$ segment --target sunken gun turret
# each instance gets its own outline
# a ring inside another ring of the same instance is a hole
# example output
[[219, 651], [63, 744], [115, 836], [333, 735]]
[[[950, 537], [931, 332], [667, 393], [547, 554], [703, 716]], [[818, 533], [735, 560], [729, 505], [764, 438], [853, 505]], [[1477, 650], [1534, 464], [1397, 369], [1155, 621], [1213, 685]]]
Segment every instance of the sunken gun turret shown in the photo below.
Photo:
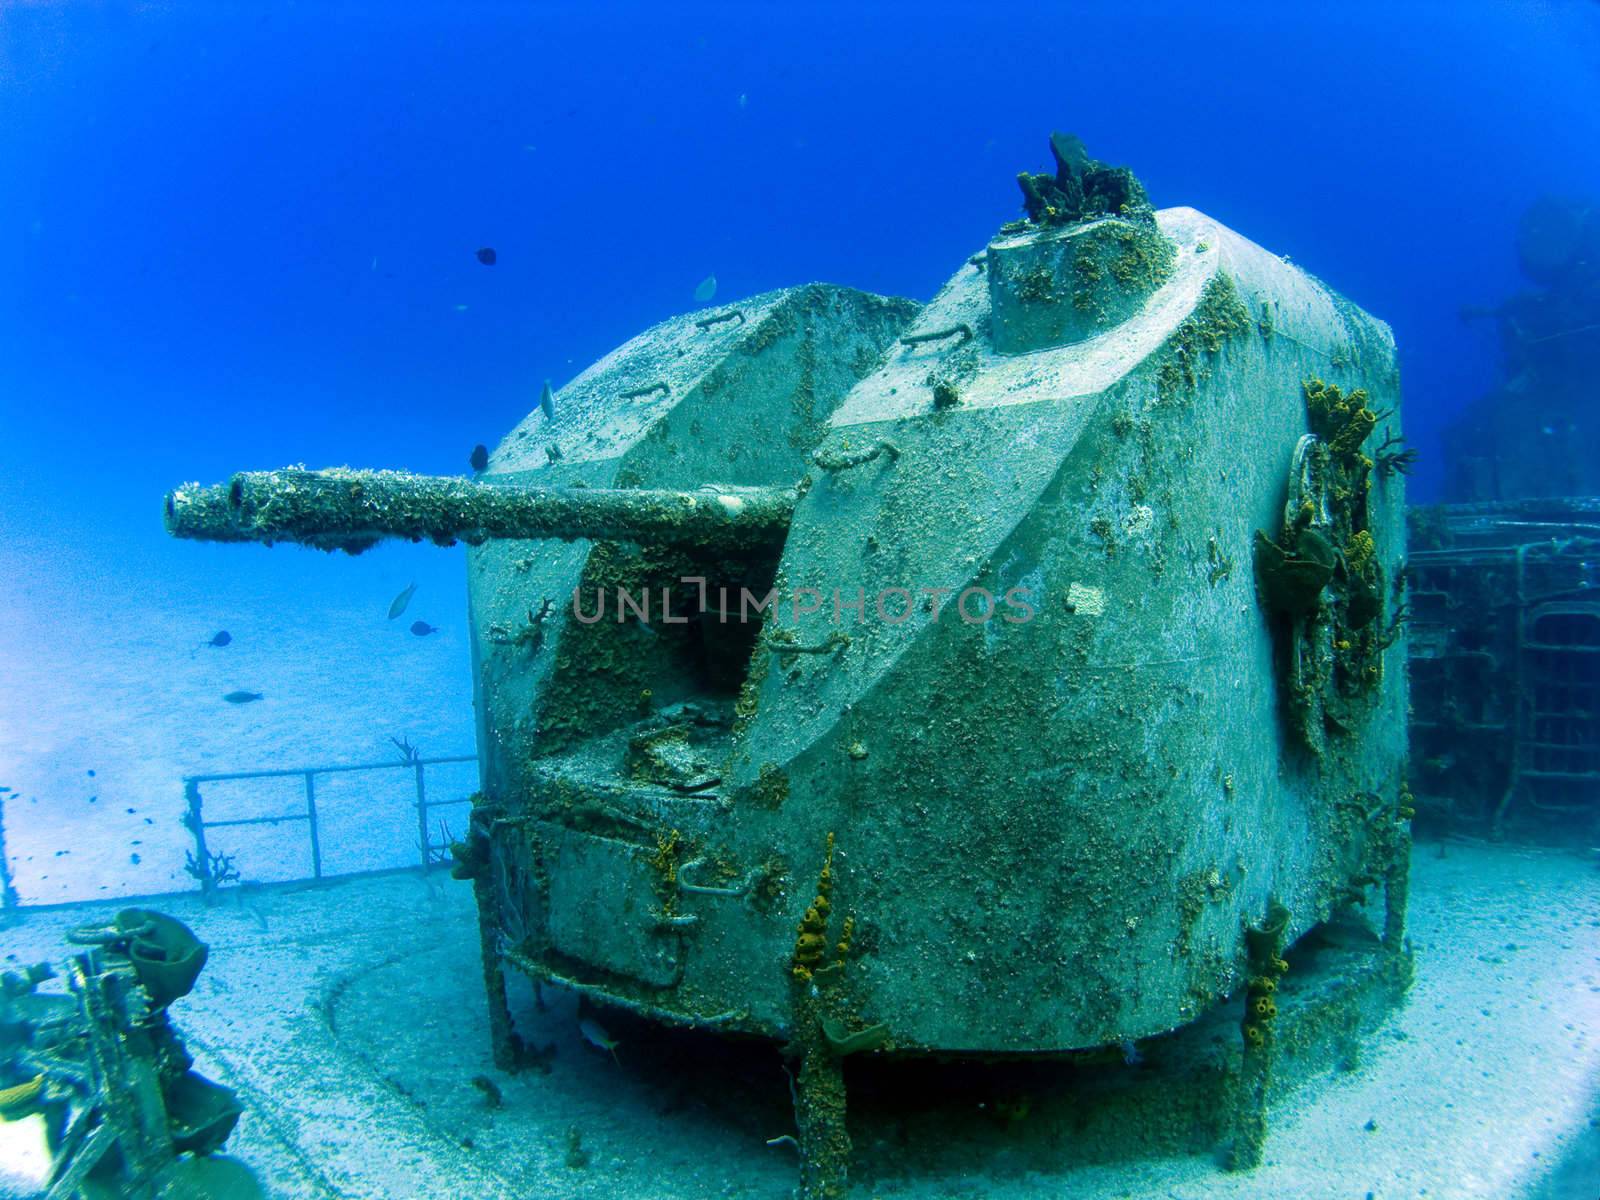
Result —
[[[808, 1192], [825, 1195], [842, 1180], [842, 1055], [854, 1052], [1064, 1053], [1162, 1035], [1245, 993], [1243, 1089], [1262, 1083], [1285, 946], [1386, 883], [1388, 944], [1398, 950], [1405, 897], [1404, 656], [1401, 620], [1402, 480], [1375, 470], [1362, 445], [1379, 424], [1398, 430], [1398, 376], [1389, 329], [1302, 271], [1191, 209], [1151, 211], [1136, 180], [1057, 135], [1055, 175], [1023, 178], [1027, 212], [958, 269], [927, 307], [814, 284], [660, 324], [584, 371], [506, 437], [476, 484], [395, 479], [390, 502], [361, 474], [244, 476], [233, 490], [174, 493], [167, 510], [176, 530], [358, 548], [380, 534], [474, 541], [468, 563], [483, 790], [457, 868], [477, 885], [496, 1049], [509, 1062], [516, 1044], [500, 981], [507, 967], [667, 1022], [787, 1039], [801, 1054], [799, 1123]], [[1251, 1162], [1260, 1138], [1242, 1123], [1240, 1161]], [[307, 502], [293, 522], [270, 515]]]

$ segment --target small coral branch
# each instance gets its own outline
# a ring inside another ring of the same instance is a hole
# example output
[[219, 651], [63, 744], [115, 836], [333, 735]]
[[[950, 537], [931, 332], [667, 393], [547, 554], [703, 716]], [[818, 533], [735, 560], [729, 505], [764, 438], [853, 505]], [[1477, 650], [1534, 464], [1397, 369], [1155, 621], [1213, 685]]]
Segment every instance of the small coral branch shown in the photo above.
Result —
[[1396, 643], [1405, 632], [1406, 625], [1410, 618], [1411, 610], [1409, 604], [1402, 603], [1396, 608], [1390, 621], [1379, 637], [1378, 646], [1380, 650], [1386, 650]]
[[525, 647], [536, 653], [544, 644], [547, 631], [545, 623], [553, 609], [553, 600], [546, 596], [537, 611], [530, 607], [527, 611], [525, 622], [518, 630], [502, 623], [492, 623], [489, 628], [488, 639], [495, 644]]
[[1409, 476], [1418, 458], [1418, 450], [1407, 446], [1403, 436], [1389, 434], [1385, 431], [1385, 437], [1375, 453], [1375, 461], [1380, 477], [1388, 478], [1396, 474]]
[[204, 886], [209, 879], [209, 886], [215, 888], [241, 880], [241, 875], [231, 855], [214, 852], [207, 852], [207, 862], [203, 865], [193, 852], [186, 852], [185, 872]]
[[400, 761], [406, 765], [414, 765], [420, 760], [420, 750], [409, 742], [408, 738], [395, 739], [392, 735], [389, 739], [399, 753]]

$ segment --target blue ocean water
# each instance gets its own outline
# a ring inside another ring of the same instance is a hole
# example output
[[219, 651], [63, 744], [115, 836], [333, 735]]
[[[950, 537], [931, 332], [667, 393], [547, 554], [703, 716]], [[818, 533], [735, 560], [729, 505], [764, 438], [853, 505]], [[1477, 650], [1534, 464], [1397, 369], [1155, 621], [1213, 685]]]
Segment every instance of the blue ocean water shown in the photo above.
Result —
[[[1096, 157], [1135, 169], [1157, 207], [1190, 205], [1308, 270], [1393, 327], [1400, 352], [1414, 501], [1444, 493], [1443, 430], [1500, 377], [1500, 346], [1489, 323], [1460, 319], [1526, 288], [1514, 247], [1519, 218], [1542, 195], [1600, 197], [1600, 5], [1589, 0], [1316, 3], [836, 4], [0, 3], [0, 775], [18, 886], [29, 903], [185, 888], [179, 833], [158, 851], [150, 822], [175, 830], [183, 773], [389, 756], [391, 736], [443, 755], [472, 750], [473, 727], [461, 551], [389, 545], [362, 559], [173, 542], [161, 529], [159, 499], [175, 483], [300, 462], [464, 474], [474, 444], [493, 445], [535, 406], [544, 379], [558, 386], [642, 329], [699, 305], [695, 289], [714, 275], [718, 304], [813, 279], [923, 300], [1021, 208], [1016, 172], [1049, 169], [1048, 133], [1074, 131]], [[1591, 918], [1582, 875], [1561, 876], [1573, 921], [1540, 930], [1553, 941]], [[401, 795], [390, 857], [341, 865], [390, 865], [412, 853]], [[391, 596], [421, 583], [403, 622], [385, 622]], [[237, 711], [218, 700], [237, 688], [267, 693]], [[1433, 868], [1456, 890], [1470, 881], [1453, 863]], [[215, 654], [199, 644], [224, 627], [235, 641]], [[1448, 904], [1427, 929], [1450, 928]], [[408, 635], [414, 617], [439, 633]]]
[[[1075, 130], [1098, 157], [1135, 167], [1158, 205], [1190, 204], [1301, 263], [1392, 324], [1401, 348], [1411, 431], [1426, 453], [1443, 419], [1490, 383], [1497, 352], [1490, 334], [1457, 321], [1461, 304], [1493, 304], [1518, 286], [1512, 243], [1517, 217], [1538, 194], [1600, 191], [1600, 9], [1574, 1], [1266, 6], [1252, 3], [1020, 6], [997, 15], [964, 5], [7, 4], [0, 22], [0, 410], [0, 508], [7, 522], [53, 536], [159, 542], [150, 505], [174, 481], [293, 461], [460, 471], [474, 442], [492, 442], [532, 407], [544, 377], [560, 382], [643, 327], [691, 305], [694, 285], [714, 272], [722, 300], [814, 278], [920, 299], [1018, 209], [1015, 172], [1046, 167], [1049, 130]], [[1417, 483], [1424, 496], [1438, 468], [1425, 452]], [[472, 255], [483, 244], [499, 251], [492, 269]]]

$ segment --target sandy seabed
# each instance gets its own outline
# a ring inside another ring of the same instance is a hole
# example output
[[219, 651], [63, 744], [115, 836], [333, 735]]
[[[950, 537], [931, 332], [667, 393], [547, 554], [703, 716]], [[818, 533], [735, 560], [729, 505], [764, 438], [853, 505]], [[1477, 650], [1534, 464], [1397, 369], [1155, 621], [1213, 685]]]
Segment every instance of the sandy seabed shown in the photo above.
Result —
[[[187, 895], [165, 904], [212, 944], [211, 962], [195, 993], [172, 1010], [203, 1071], [240, 1090], [247, 1111], [227, 1149], [271, 1197], [406, 1197], [783, 1198], [795, 1187], [794, 1152], [766, 1141], [793, 1129], [780, 1061], [773, 1047], [665, 1031], [618, 1016], [601, 1016], [620, 1040], [615, 1059], [582, 1039], [573, 998], [548, 992], [541, 1012], [529, 988], [515, 995], [519, 1021], [540, 1061], [514, 1075], [495, 1071], [490, 1056], [470, 888], [435, 874], [403, 873], [283, 891], [237, 893], [209, 910]], [[1265, 1165], [1249, 1174], [1223, 1172], [1217, 1153], [1092, 1165], [1075, 1163], [1071, 1140], [1020, 1120], [1001, 1131], [983, 1099], [968, 1093], [923, 1100], [962, 1134], [941, 1145], [921, 1144], [922, 1128], [876, 1110], [854, 1121], [856, 1194], [866, 1197], [1170, 1197], [1352, 1197], [1591, 1197], [1600, 1080], [1600, 883], [1592, 862], [1561, 852], [1454, 843], [1417, 847], [1410, 911], [1418, 973], [1408, 1001], [1370, 1039], [1358, 1070], [1311, 1081], [1273, 1112]], [[11, 962], [60, 957], [62, 931], [108, 910], [78, 907], [36, 912], [2, 936]], [[496, 1108], [475, 1076], [493, 1082], [503, 1100]]]

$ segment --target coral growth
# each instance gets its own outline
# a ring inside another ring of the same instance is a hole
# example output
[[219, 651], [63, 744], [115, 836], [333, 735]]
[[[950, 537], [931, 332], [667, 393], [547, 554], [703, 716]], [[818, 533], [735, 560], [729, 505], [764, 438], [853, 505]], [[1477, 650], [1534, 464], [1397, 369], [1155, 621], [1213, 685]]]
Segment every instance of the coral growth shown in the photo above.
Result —
[[797, 933], [792, 962], [792, 974], [797, 981], [809, 981], [822, 962], [827, 946], [827, 931], [833, 881], [832, 866], [834, 835], [830, 832], [827, 838], [826, 856], [818, 880], [816, 895], [802, 918]]
[[1074, 135], [1057, 132], [1050, 136], [1050, 147], [1056, 168], [1054, 174], [1019, 173], [1018, 180], [1029, 221], [1039, 225], [1062, 226], [1102, 215], [1153, 221], [1152, 210], [1143, 186], [1128, 168], [1111, 166], [1089, 157], [1082, 142]]
[[1263, 605], [1290, 618], [1292, 629], [1286, 649], [1290, 661], [1288, 699], [1291, 723], [1309, 747], [1321, 754], [1324, 730], [1344, 735], [1354, 727], [1354, 704], [1371, 698], [1383, 678], [1383, 652], [1400, 638], [1403, 605], [1388, 622], [1383, 620], [1387, 588], [1369, 508], [1374, 463], [1360, 448], [1383, 415], [1372, 410], [1364, 388], [1344, 392], [1339, 386], [1310, 378], [1302, 386], [1312, 437], [1303, 439], [1292, 475], [1303, 497], [1277, 539], [1256, 532], [1256, 570]]
[[1217, 273], [1207, 284], [1192, 314], [1180, 323], [1168, 341], [1166, 354], [1157, 372], [1157, 395], [1164, 402], [1175, 402], [1192, 392], [1209, 373], [1209, 358], [1218, 354], [1230, 340], [1251, 328], [1249, 312], [1240, 298], [1234, 280], [1225, 273]]
[[1245, 1013], [1241, 1028], [1246, 1042], [1252, 1046], [1262, 1046], [1268, 1039], [1272, 1022], [1278, 1014], [1276, 995], [1281, 977], [1289, 970], [1289, 964], [1281, 956], [1281, 948], [1286, 938], [1289, 912], [1275, 901], [1269, 908], [1268, 916], [1262, 926], [1246, 930], [1246, 940], [1252, 973], [1247, 988]]

